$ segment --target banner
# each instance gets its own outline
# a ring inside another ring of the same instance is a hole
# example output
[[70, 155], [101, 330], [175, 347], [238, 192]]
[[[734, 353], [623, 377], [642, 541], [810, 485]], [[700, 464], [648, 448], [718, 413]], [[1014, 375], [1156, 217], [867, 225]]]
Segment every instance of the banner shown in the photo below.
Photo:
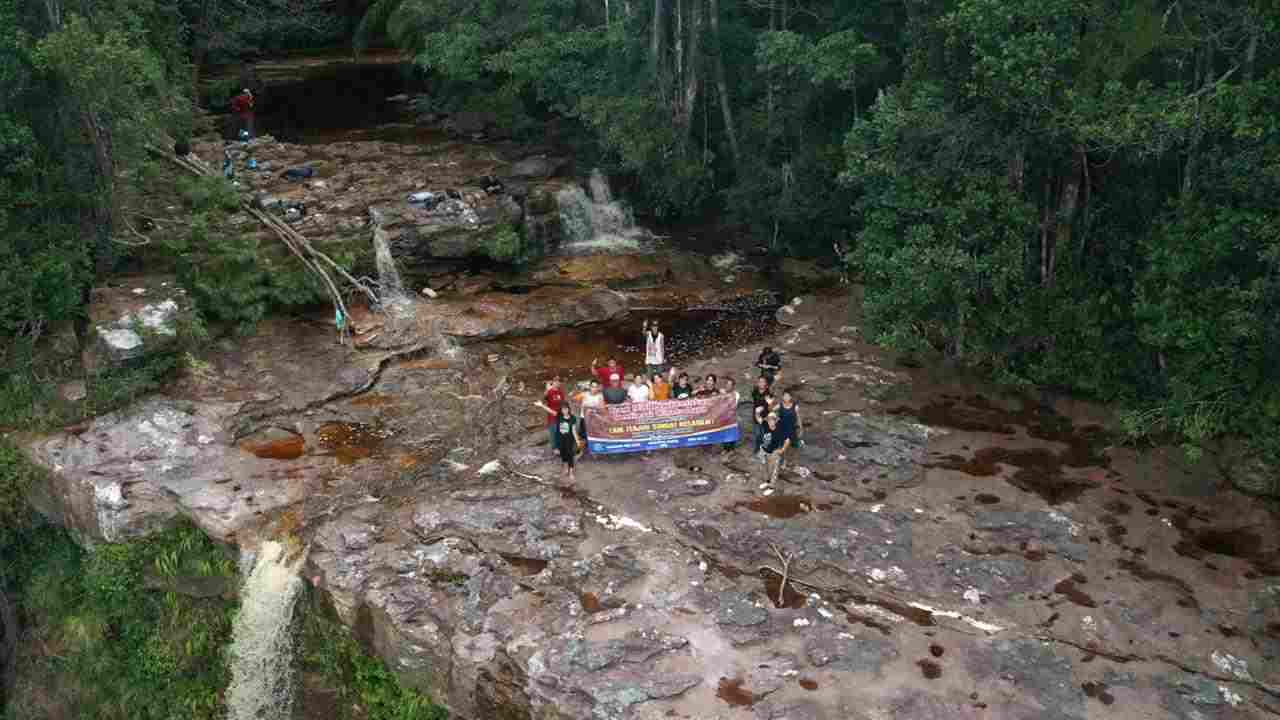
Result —
[[635, 402], [585, 409], [586, 435], [590, 452], [596, 454], [624, 453], [734, 442], [739, 439], [736, 404], [733, 396], [720, 395], [707, 398], [687, 400]]

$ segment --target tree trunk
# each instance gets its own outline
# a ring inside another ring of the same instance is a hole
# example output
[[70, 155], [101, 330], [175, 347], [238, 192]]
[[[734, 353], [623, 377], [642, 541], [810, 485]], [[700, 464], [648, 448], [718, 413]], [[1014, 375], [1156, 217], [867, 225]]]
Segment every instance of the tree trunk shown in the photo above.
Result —
[[701, 86], [701, 77], [699, 71], [700, 50], [699, 46], [703, 9], [702, 0], [690, 0], [689, 34], [686, 58], [684, 62], [684, 73], [681, 103], [681, 115], [679, 119], [679, 127], [683, 140], [687, 142], [692, 126], [692, 116], [695, 111]]
[[1025, 146], [1020, 142], [1015, 148], [1008, 164], [1008, 184], [1011, 191], [1019, 196], [1023, 193], [1025, 177]]
[[8, 707], [9, 698], [13, 685], [17, 655], [17, 644], [19, 633], [18, 617], [14, 606], [10, 601], [6, 593], [4, 576], [0, 573], [0, 708]]
[[736, 170], [740, 165], [740, 153], [735, 125], [728, 95], [727, 85], [719, 27], [719, 0], [710, 0], [710, 23], [712, 34], [715, 44], [714, 57], [717, 91], [733, 164]]
[[1052, 221], [1051, 214], [1051, 182], [1047, 177], [1043, 186], [1042, 217], [1040, 251], [1040, 278], [1042, 286], [1048, 286], [1049, 268], [1049, 258], [1050, 229]]
[[1249, 20], [1249, 38], [1245, 55], [1243, 79], [1245, 83], [1253, 82], [1255, 64], [1259, 41], [1259, 30], [1257, 26], [1257, 19], [1251, 16]]
[[[766, 91], [766, 143], [772, 144], [775, 109], [774, 70], [770, 67], [766, 71], [765, 75]], [[776, 10], [775, 5], [771, 2], [769, 9], [769, 31], [774, 33], [777, 29]]]
[[661, 58], [664, 21], [664, 7], [663, 0], [654, 0], [650, 47], [650, 59], [654, 76], [658, 77], [661, 73]]

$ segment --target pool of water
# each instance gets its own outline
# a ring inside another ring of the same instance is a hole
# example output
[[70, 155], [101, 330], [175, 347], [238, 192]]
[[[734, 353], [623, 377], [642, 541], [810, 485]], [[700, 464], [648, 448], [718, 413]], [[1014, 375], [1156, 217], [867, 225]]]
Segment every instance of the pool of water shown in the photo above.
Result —
[[765, 339], [777, 333], [783, 327], [774, 320], [775, 303], [759, 299], [752, 302], [744, 302], [726, 309], [637, 311], [620, 320], [560, 330], [549, 334], [513, 339], [497, 343], [488, 351], [521, 356], [522, 363], [515, 379], [537, 384], [558, 373], [568, 382], [589, 379], [592, 359], [604, 365], [610, 356], [617, 358], [629, 374], [644, 370], [644, 342], [642, 324], [644, 320], [656, 321], [666, 337], [668, 362], [679, 368], [691, 362], [723, 354]]

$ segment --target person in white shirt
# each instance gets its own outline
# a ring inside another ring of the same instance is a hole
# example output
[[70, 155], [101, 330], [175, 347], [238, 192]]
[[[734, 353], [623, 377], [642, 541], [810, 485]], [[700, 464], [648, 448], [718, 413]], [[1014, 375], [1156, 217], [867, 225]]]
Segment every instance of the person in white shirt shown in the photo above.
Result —
[[645, 338], [645, 351], [646, 374], [650, 376], [662, 373], [666, 365], [665, 352], [665, 335], [660, 331], [656, 321], [645, 320], [643, 327]]
[[629, 402], [644, 402], [651, 400], [651, 390], [648, 384], [645, 383], [642, 375], [636, 373], [633, 383], [627, 388], [627, 394]]

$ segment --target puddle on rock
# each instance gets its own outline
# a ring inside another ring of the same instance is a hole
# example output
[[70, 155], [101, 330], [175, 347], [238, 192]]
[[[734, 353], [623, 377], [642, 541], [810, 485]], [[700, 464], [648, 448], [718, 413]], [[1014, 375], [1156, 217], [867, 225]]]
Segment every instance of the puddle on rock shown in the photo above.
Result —
[[741, 501], [728, 508], [735, 511], [739, 508], [744, 508], [779, 519], [785, 519], [790, 518], [813, 511], [815, 506], [811, 499], [806, 497], [790, 495], [776, 495], [765, 497], [758, 497], [748, 501]]
[[894, 408], [890, 413], [913, 416], [926, 424], [976, 432], [1010, 435], [1016, 434], [1015, 426], [1025, 427], [1028, 437], [1067, 445], [1066, 449], [1057, 452], [1044, 448], [1016, 449], [994, 446], [980, 449], [970, 458], [958, 455], [945, 455], [939, 463], [927, 466], [955, 470], [979, 477], [995, 476], [1000, 473], [999, 464], [1018, 468], [1008, 480], [1015, 487], [1039, 495], [1052, 505], [1077, 499], [1085, 490], [1098, 486], [1095, 482], [1080, 478], [1069, 478], [1064, 473], [1065, 468], [1106, 467], [1109, 460], [1098, 451], [1105, 439], [1102, 428], [1093, 425], [1076, 428], [1069, 419], [1024, 399], [1022, 409], [1015, 411], [999, 408], [980, 394], [963, 398], [951, 396], [916, 410], [904, 407]]
[[933, 657], [938, 658], [943, 656], [945, 652], [945, 648], [938, 644], [934, 643], [929, 646], [930, 653]]
[[293, 435], [289, 437], [258, 443], [245, 442], [241, 444], [241, 448], [259, 458], [279, 460], [292, 460], [301, 457], [305, 451], [305, 439], [299, 435]]
[[722, 677], [719, 681], [716, 696], [732, 707], [751, 707], [757, 699], [755, 695], [742, 687], [744, 680], [740, 677], [731, 679]]
[[798, 680], [800, 687], [808, 691], [815, 691], [819, 688], [819, 684], [813, 679], [803, 677]]
[[323, 425], [316, 431], [320, 446], [331, 450], [340, 463], [349, 464], [371, 456], [381, 445], [387, 434], [371, 425], [357, 423], [331, 422]]
[[778, 608], [801, 609], [805, 607], [807, 600], [807, 596], [795, 590], [789, 581], [782, 595], [783, 603], [779, 604], [779, 589], [781, 585], [782, 577], [771, 571], [762, 569], [760, 575], [766, 593], [774, 607]]
[[987, 505], [1000, 503], [1001, 499], [995, 495], [984, 493], [978, 493], [974, 499], [977, 503]]
[[1078, 573], [1057, 583], [1054, 588], [1054, 592], [1064, 596], [1073, 603], [1079, 606], [1091, 608], [1097, 608], [1097, 602], [1077, 586], [1087, 583], [1087, 578], [1083, 575]]
[[548, 565], [548, 561], [542, 559], [521, 557], [512, 555], [502, 554], [501, 557], [518, 573], [525, 576], [531, 576], [536, 575], [543, 571]]
[[942, 669], [940, 664], [930, 659], [921, 659], [916, 662], [917, 666], [919, 667], [924, 678], [931, 680], [937, 679], [942, 676]]

